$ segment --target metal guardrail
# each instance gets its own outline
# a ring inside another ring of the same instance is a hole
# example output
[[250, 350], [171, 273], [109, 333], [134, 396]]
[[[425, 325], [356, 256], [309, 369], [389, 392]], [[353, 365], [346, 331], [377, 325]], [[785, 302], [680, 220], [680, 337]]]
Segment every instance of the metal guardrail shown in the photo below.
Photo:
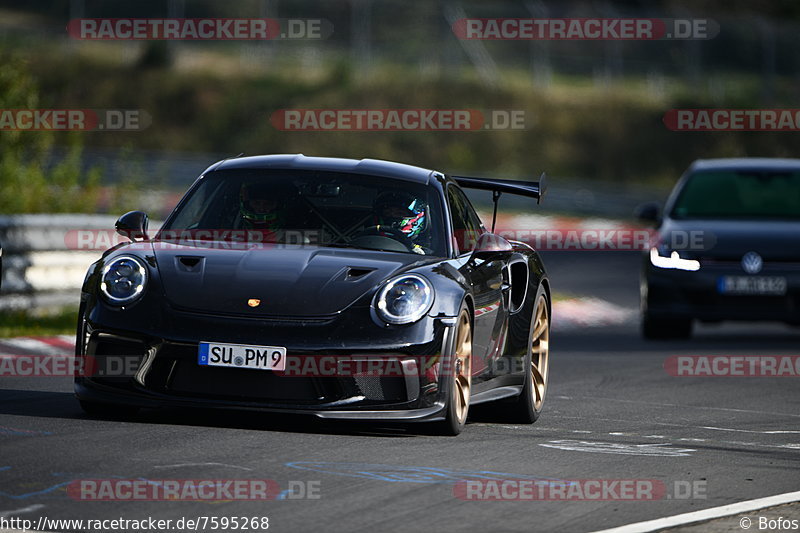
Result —
[[2, 282], [0, 289], [0, 310], [77, 304], [79, 291], [89, 265], [99, 258], [103, 252], [75, 250], [70, 244], [69, 234], [78, 230], [113, 230], [116, 217], [107, 215], [63, 214], [27, 214], [0, 217], [0, 243], [3, 249]]

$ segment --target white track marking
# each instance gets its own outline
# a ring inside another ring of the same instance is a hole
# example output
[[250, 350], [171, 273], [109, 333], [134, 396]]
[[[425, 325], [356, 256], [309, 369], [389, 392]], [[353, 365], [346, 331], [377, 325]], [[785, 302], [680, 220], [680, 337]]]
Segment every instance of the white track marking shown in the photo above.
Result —
[[800, 491], [796, 491], [758, 499], [750, 500], [693, 512], [665, 517], [653, 520], [629, 524], [614, 528], [597, 531], [593, 533], [646, 533], [715, 519], [744, 513], [778, 505], [800, 501]]
[[[753, 447], [788, 449], [800, 449], [800, 443], [774, 444], [761, 443], [745, 441], [736, 441], [718, 440], [688, 437], [673, 437], [662, 435], [639, 435], [633, 432], [612, 432], [607, 435], [638, 438], [667, 439], [675, 441], [696, 442], [704, 442], [720, 444]], [[724, 428], [717, 428], [701, 426], [688, 426], [676, 424], [653, 422], [657, 424], [690, 429], [725, 430]], [[730, 430], [733, 431], [744, 431], [750, 433], [765, 435], [780, 435], [786, 433], [794, 433], [794, 431], [765, 431], [739, 430]], [[595, 432], [585, 430], [570, 430], [572, 433], [591, 434]], [[613, 422], [626, 422], [622, 420], [608, 419], [595, 419], [599, 420]], [[599, 431], [598, 435], [606, 435], [605, 432]], [[578, 418], [576, 417], [564, 416], [563, 418]]]
[[545, 443], [540, 443], [539, 446], [570, 451], [640, 456], [675, 457], [681, 457], [690, 456], [690, 452], [697, 451], [693, 449], [672, 448], [670, 443], [648, 444], [632, 444], [569, 440], [558, 440]]
[[[720, 430], [726, 430], [723, 428], [717, 428], [705, 426], [692, 426], [684, 424], [670, 423], [655, 421], [649, 421], [646, 423], [656, 425], [667, 426], [676, 428], [691, 429]], [[631, 420], [601, 418], [594, 418], [593, 420], [618, 423], [624, 423], [631, 424]], [[771, 435], [783, 434], [789, 431], [778, 430], [760, 431], [750, 430], [758, 434]], [[583, 420], [582, 417], [559, 415], [561, 418], [570, 419], [576, 419]]]
[[786, 416], [800, 418], [800, 414], [750, 410], [704, 406], [696, 406], [676, 404], [652, 402], [611, 398], [592, 397], [591, 400], [602, 400], [629, 403], [633, 403], [647, 405], [651, 405], [663, 407], [678, 407], [684, 409], [700, 409], [713, 410], [759, 414], [764, 414]]
[[253, 469], [240, 466], [228, 464], [212, 462], [205, 462], [203, 463], [185, 463], [169, 465], [157, 465], [153, 468], [163, 468], [161, 469], [170, 468], [188, 467], [203, 466], [221, 466], [238, 469], [249, 471]]
[[0, 517], [6, 517], [14, 515], [34, 512], [45, 507], [45, 505], [41, 504], [35, 504], [30, 506], [15, 510], [0, 511]]
[[705, 426], [701, 426], [701, 429], [715, 430], [717, 431], [740, 432], [746, 433], [765, 434], [800, 434], [800, 431], [796, 430], [773, 430], [767, 431], [749, 430], [728, 428], [724, 428]]

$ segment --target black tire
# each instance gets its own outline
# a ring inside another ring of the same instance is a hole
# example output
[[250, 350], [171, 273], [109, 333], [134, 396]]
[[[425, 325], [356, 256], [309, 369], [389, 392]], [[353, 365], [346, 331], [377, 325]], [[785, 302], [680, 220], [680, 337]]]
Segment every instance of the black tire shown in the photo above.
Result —
[[691, 338], [693, 322], [691, 318], [667, 318], [655, 317], [646, 312], [642, 315], [641, 326], [641, 331], [644, 338], [650, 340], [686, 339]]
[[[535, 422], [542, 412], [549, 379], [550, 310], [547, 296], [542, 289], [534, 301], [536, 302], [531, 312], [531, 318], [526, 341], [526, 354], [524, 360], [524, 384], [520, 394], [509, 413], [515, 422], [530, 424]], [[539, 338], [535, 340], [534, 335], [540, 325], [540, 320], [544, 320], [544, 331], [539, 334]], [[538, 361], [534, 368], [533, 361], [534, 351], [538, 351]], [[534, 371], [538, 372], [537, 378], [534, 377]]]
[[99, 418], [122, 419], [135, 415], [138, 412], [139, 408], [133, 406], [105, 403], [94, 402], [83, 400], [78, 400], [83, 411], [90, 416]]
[[455, 436], [461, 433], [465, 426], [468, 415], [471, 388], [472, 326], [467, 306], [463, 304], [458, 317], [454, 339], [452, 356], [446, 366], [447, 372], [446, 384], [448, 397], [445, 419], [431, 423], [429, 428], [433, 434], [449, 436]]

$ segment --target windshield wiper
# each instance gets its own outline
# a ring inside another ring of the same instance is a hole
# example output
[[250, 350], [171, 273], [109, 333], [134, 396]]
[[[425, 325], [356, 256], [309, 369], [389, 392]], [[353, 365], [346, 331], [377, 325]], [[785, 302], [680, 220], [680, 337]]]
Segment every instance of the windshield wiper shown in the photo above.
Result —
[[391, 249], [360, 246], [355, 245], [350, 243], [330, 243], [326, 244], [317, 244], [321, 247], [343, 248], [358, 249], [372, 251], [380, 251], [392, 253], [414, 253], [409, 251], [402, 251]]
[[363, 249], [363, 247], [354, 245], [354, 244], [343, 242], [336, 242], [334, 243], [323, 243], [325, 244], [318, 243], [318, 246], [322, 247], [343, 248], [348, 248]]

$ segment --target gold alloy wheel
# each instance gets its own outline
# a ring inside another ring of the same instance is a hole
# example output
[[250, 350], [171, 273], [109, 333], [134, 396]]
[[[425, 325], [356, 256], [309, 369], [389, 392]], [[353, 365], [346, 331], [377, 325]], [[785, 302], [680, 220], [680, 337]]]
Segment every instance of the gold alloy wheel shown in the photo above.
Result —
[[546, 298], [540, 295], [536, 308], [536, 314], [534, 318], [530, 343], [531, 349], [531, 391], [534, 409], [537, 413], [541, 411], [547, 388], [549, 364], [549, 315]]
[[469, 406], [471, 387], [471, 370], [472, 340], [471, 325], [467, 311], [463, 310], [460, 314], [457, 327], [454, 363], [455, 363], [454, 376], [454, 387], [455, 417], [458, 424], [463, 425], [466, 420]]

